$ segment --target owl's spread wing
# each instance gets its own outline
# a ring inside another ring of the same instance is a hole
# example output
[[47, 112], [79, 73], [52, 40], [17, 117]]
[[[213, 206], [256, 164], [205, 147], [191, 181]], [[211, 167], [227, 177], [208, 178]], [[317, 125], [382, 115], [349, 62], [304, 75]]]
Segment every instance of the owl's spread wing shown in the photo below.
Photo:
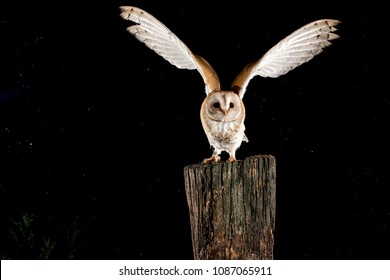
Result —
[[175, 66], [182, 69], [198, 70], [202, 77], [206, 87], [206, 94], [216, 90], [220, 90], [220, 83], [217, 74], [208, 62], [203, 58], [193, 54], [189, 48], [172, 32], [167, 27], [154, 17], [143, 10], [135, 7], [127, 6], [120, 7], [121, 13], [121, 17], [127, 20], [133, 21], [137, 25], [132, 25], [126, 29], [139, 40], [147, 45], [151, 49]]
[[247, 65], [238, 75], [233, 82], [232, 87], [235, 92], [242, 98], [246, 90], [247, 85], [252, 78], [257, 75], [264, 77], [278, 77], [284, 74], [310, 60], [315, 56], [322, 52], [324, 48], [331, 45], [330, 41], [340, 37], [333, 33], [337, 30], [334, 26], [340, 23], [338, 20], [328, 19], [322, 19], [310, 23], [302, 27], [283, 39], [258, 60]]

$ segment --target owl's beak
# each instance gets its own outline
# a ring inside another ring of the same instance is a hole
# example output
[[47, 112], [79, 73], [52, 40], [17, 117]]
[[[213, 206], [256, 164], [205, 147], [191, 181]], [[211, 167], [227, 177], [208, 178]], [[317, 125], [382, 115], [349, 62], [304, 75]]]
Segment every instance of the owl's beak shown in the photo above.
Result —
[[224, 117], [222, 118], [222, 122], [226, 122], [226, 117], [230, 109], [231, 108], [220, 108], [220, 111], [223, 113]]
[[225, 115], [227, 115], [230, 109], [230, 107], [227, 107], [223, 108], [225, 107], [220, 107], [220, 111]]

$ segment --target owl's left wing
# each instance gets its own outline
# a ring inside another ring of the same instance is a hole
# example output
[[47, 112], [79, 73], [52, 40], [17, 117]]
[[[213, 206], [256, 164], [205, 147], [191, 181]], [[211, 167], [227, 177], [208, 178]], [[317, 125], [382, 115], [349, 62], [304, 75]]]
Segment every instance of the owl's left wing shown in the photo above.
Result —
[[171, 31], [162, 23], [154, 17], [145, 11], [139, 8], [128, 6], [122, 6], [120, 9], [122, 18], [135, 22], [136, 24], [127, 28], [127, 30], [139, 40], [147, 45], [147, 46], [172, 64], [181, 69], [194, 69], [198, 70], [202, 77], [206, 88], [206, 94], [216, 90], [220, 90], [220, 83], [217, 74], [208, 62], [203, 58], [193, 54], [189, 48]]
[[338, 30], [334, 27], [341, 22], [337, 20], [329, 19], [322, 19], [310, 23], [300, 28], [282, 40], [272, 48], [258, 60], [247, 65], [238, 75], [233, 82], [232, 87], [235, 92], [242, 98], [246, 90], [247, 85], [252, 78], [257, 75], [264, 77], [278, 77], [285, 74], [291, 70], [310, 60], [315, 56], [322, 52], [324, 48], [331, 45], [330, 41], [340, 37], [332, 32]]

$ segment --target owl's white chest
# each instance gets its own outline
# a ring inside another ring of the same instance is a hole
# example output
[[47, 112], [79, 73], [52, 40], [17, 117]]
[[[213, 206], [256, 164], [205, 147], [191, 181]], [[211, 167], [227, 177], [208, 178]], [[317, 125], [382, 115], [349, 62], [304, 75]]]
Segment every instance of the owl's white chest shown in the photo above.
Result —
[[236, 121], [230, 122], [220, 122], [207, 119], [204, 123], [204, 129], [210, 144], [210, 145], [219, 150], [223, 150], [228, 151], [234, 150], [238, 148], [243, 140], [245, 127], [243, 122]]
[[237, 122], [238, 121], [230, 122], [218, 122], [210, 120], [210, 134], [214, 137], [216, 141], [229, 143], [236, 140], [239, 135], [240, 131], [243, 126], [244, 125]]

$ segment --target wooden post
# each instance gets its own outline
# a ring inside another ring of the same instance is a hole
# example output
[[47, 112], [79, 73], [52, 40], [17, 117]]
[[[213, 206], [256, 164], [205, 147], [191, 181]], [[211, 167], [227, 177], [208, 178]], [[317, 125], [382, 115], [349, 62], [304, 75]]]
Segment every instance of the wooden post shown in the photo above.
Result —
[[225, 162], [213, 164], [197, 164], [184, 167], [185, 186], [191, 225], [193, 250], [195, 259], [273, 259], [273, 230], [275, 225], [276, 168], [275, 157], [268, 155], [260, 155], [249, 157], [244, 160], [231, 163]]

